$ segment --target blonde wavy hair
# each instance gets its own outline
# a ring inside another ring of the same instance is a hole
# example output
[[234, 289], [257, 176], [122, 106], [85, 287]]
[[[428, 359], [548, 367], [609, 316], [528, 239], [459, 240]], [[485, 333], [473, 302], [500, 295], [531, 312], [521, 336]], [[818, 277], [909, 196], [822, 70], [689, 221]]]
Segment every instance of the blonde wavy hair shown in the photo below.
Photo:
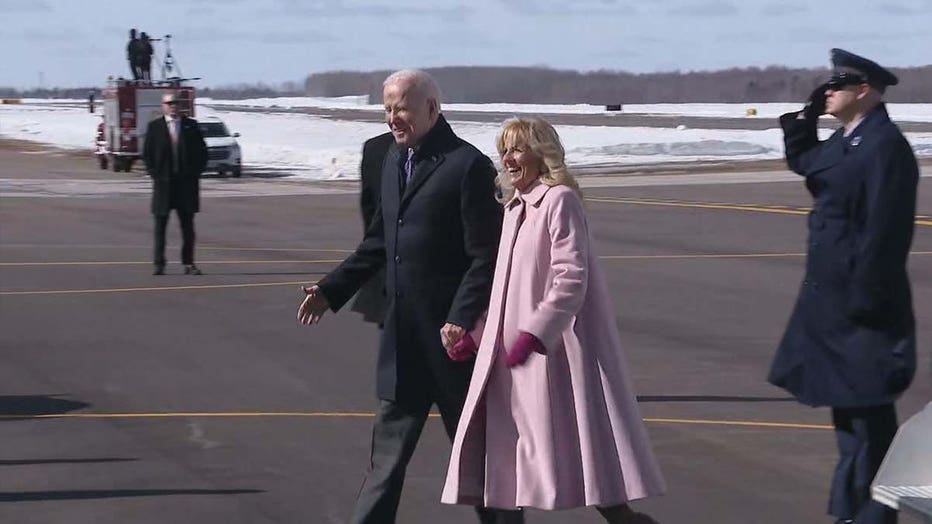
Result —
[[[504, 156], [507, 144], [519, 144], [526, 145], [530, 151], [542, 161], [541, 172], [539, 179], [544, 185], [553, 186], [566, 185], [582, 196], [578, 184], [565, 165], [565, 151], [558, 134], [551, 124], [540, 118], [534, 117], [530, 118], [514, 117], [503, 122], [501, 130], [496, 139], [496, 146], [500, 157]], [[515, 190], [509, 179], [507, 172], [503, 169], [496, 178], [496, 183], [501, 193], [500, 201], [505, 204], [513, 198]]]

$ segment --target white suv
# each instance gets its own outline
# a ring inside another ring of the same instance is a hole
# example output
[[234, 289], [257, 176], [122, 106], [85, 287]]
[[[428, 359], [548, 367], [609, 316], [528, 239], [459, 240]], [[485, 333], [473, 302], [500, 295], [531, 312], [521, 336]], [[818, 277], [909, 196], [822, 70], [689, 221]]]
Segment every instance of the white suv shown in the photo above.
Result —
[[240, 177], [242, 172], [242, 160], [240, 147], [235, 138], [240, 136], [239, 132], [230, 134], [222, 120], [212, 115], [198, 120], [198, 124], [207, 146], [208, 154], [207, 171], [216, 171], [222, 176], [230, 174], [234, 177]]

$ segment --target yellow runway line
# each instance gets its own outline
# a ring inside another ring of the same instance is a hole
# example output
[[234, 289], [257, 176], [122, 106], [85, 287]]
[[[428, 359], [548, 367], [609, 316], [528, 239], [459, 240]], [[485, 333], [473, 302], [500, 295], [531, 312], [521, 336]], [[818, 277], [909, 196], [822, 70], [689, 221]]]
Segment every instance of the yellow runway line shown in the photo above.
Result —
[[684, 424], [699, 425], [735, 426], [744, 427], [776, 428], [797, 429], [806, 429], [831, 430], [835, 428], [830, 425], [806, 424], [777, 422], [755, 421], [734, 421], [720, 420], [686, 419], [654, 418], [644, 418], [644, 422], [655, 423]]
[[669, 201], [595, 197], [587, 197], [586, 200], [596, 202], [654, 206], [704, 209], [744, 211], [796, 215], [804, 215], [808, 214], [808, 210], [796, 208], [789, 208], [782, 206], [763, 206], [751, 204], [713, 203]]
[[[152, 261], [62, 261], [58, 262], [0, 262], [0, 267], [53, 266], [96, 266], [105, 265], [109, 266], [118, 265], [152, 265]], [[343, 262], [343, 259], [318, 259], [314, 260], [231, 260], [197, 261], [197, 265], [238, 264], [305, 264], [328, 263], [338, 263]]]
[[309, 282], [304, 280], [302, 281], [274, 282], [256, 283], [228, 284], [203, 285], [189, 286], [170, 286], [148, 287], [122, 288], [92, 289], [60, 290], [28, 291], [4, 291], [0, 292], [1, 296], [64, 294], [116, 293], [123, 292], [160, 291], [173, 291], [207, 289], [220, 289], [296, 285], [305, 285]]
[[612, 255], [600, 256], [599, 259], [612, 260], [645, 260], [706, 259], [741, 258], [775, 258], [804, 257], [805, 253], [756, 253], [746, 254], [736, 253], [734, 254], [695, 254], [673, 255]]
[[[182, 286], [162, 286], [90, 289], [0, 291], [0, 296], [27, 296], [32, 295], [87, 294], [133, 292], [175, 291], [243, 288], [294, 285], [307, 285], [309, 280], [301, 281], [271, 282], [228, 284], [213, 284]], [[734, 253], [732, 254], [693, 254], [671, 255], [605, 255], [598, 258], [605, 260], [639, 261], [644, 260], [685, 260], [708, 259], [755, 259], [804, 257], [805, 253]], [[0, 265], [20, 265], [27, 266], [31, 264], [45, 265], [50, 264], [71, 264], [86, 265], [95, 263], [74, 262], [76, 263], [4, 263]], [[911, 256], [925, 256], [932, 255], [932, 251], [918, 251], [910, 253]], [[333, 263], [342, 262], [339, 260], [304, 261], [304, 262]], [[264, 261], [254, 261], [259, 264]], [[105, 262], [100, 264], [110, 264]], [[228, 263], [237, 263], [233, 261]]]
[[[607, 197], [588, 197], [584, 200], [596, 202], [654, 206], [677, 207], [699, 209], [725, 210], [794, 215], [807, 215], [811, 209], [805, 208], [788, 206], [730, 203], [697, 202], [666, 200], [640, 199]], [[916, 215], [915, 224], [923, 226], [932, 226], [932, 222], [927, 215]]]
[[[152, 245], [120, 245], [98, 244], [30, 244], [24, 243], [4, 244], [0, 243], [0, 247], [7, 248], [30, 248], [53, 249], [79, 249], [83, 248], [100, 249], [139, 249], [152, 250]], [[220, 247], [202, 246], [198, 245], [196, 250], [201, 251], [259, 251], [282, 252], [309, 252], [332, 253], [351, 253], [355, 250], [349, 249], [333, 249], [299, 248], [257, 247]], [[167, 246], [170, 248], [177, 248], [177, 246]]]
[[[23, 415], [1, 415], [0, 419], [135, 419], [158, 418], [374, 418], [375, 413], [355, 412], [173, 412], [171, 413], [79, 413], [57, 414]], [[644, 422], [651, 423], [697, 425], [767, 428], [833, 430], [831, 425], [808, 424], [764, 421], [740, 421], [705, 419], [644, 418]], [[438, 418], [440, 414], [432, 413], [429, 417]]]
[[[806, 253], [699, 253], [697, 254], [667, 254], [645, 255], [603, 255], [598, 258], [605, 260], [670, 260], [746, 258], [780, 258], [803, 257]], [[0, 262], [0, 267], [25, 267], [82, 266], [142, 265], [151, 265], [150, 261], [62, 261], [58, 262]], [[198, 261], [199, 265], [272, 264], [336, 264], [344, 261], [341, 259], [314, 259], [310, 260], [236, 260]], [[909, 254], [916, 256], [924, 256], [932, 253], [928, 251], [916, 251]]]

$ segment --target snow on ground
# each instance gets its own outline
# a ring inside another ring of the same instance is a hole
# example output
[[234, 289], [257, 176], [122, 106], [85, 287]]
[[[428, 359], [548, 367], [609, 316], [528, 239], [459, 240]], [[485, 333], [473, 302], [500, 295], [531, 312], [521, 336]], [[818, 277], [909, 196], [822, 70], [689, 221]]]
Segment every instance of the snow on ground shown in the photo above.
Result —
[[[245, 166], [268, 167], [292, 170], [297, 176], [312, 179], [357, 178], [362, 141], [388, 130], [384, 124], [342, 120], [332, 120], [304, 114], [258, 113], [218, 110], [200, 104], [197, 116], [215, 115], [224, 120], [231, 132], [239, 132]], [[559, 126], [559, 130], [567, 152], [567, 162], [571, 166], [635, 164], [648, 164], [702, 160], [726, 161], [782, 158], [782, 134], [779, 129], [755, 130], [725, 130], [580, 126]], [[42, 142], [65, 148], [91, 149], [99, 117], [80, 106], [36, 101], [19, 105], [0, 105], [0, 136]], [[497, 158], [494, 146], [498, 123], [451, 122], [457, 133], [493, 158]], [[658, 113], [678, 111], [692, 115], [735, 116], [726, 113], [737, 110], [734, 104], [688, 104], [639, 106], [651, 108]], [[918, 155], [932, 157], [932, 133], [906, 133]], [[921, 118], [926, 105], [920, 104], [906, 115]], [[355, 104], [358, 100], [342, 97], [332, 103]], [[526, 111], [540, 106], [514, 106]], [[773, 112], [784, 110], [773, 106]]]
[[[624, 104], [621, 112], [608, 112], [604, 105], [576, 104], [507, 104], [503, 103], [475, 104], [449, 103], [442, 106], [447, 111], [495, 112], [523, 114], [561, 114], [565, 113], [586, 114], [637, 114], [734, 118], [776, 118], [785, 113], [801, 109], [803, 103], [741, 103], [643, 104]], [[309, 107], [333, 109], [357, 109], [382, 112], [382, 104], [369, 104], [367, 95], [331, 98], [303, 97], [260, 98], [240, 100], [200, 99], [200, 104], [271, 108], [294, 108]], [[887, 104], [892, 119], [902, 121], [932, 122], [932, 104]], [[754, 110], [757, 114], [749, 117], [748, 110]]]

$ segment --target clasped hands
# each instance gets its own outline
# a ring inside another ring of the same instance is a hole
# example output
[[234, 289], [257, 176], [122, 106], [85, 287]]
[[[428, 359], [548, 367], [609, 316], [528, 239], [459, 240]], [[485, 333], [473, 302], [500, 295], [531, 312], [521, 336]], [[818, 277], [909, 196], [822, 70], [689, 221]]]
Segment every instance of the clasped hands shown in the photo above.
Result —
[[[441, 330], [441, 337], [442, 343], [450, 359], [457, 362], [463, 362], [475, 357], [478, 351], [478, 347], [475, 340], [466, 331], [463, 327], [450, 323], [446, 323]], [[330, 307], [329, 302], [317, 284], [309, 286], [301, 286], [305, 296], [297, 311], [297, 320], [304, 325], [317, 324]], [[544, 353], [544, 348], [541, 342], [533, 335], [522, 331], [513, 347], [506, 355], [506, 364], [509, 368], [524, 364], [532, 352]]]
[[[513, 346], [506, 354], [506, 366], [512, 368], [524, 364], [532, 352], [545, 353], [545, 349], [542, 343], [533, 335], [522, 331]], [[466, 361], [474, 357], [478, 351], [476, 343], [470, 334], [463, 332], [458, 341], [451, 345], [449, 335], [443, 335], [449, 327], [463, 329], [448, 323], [441, 332], [448, 355], [453, 361], [460, 362]]]

